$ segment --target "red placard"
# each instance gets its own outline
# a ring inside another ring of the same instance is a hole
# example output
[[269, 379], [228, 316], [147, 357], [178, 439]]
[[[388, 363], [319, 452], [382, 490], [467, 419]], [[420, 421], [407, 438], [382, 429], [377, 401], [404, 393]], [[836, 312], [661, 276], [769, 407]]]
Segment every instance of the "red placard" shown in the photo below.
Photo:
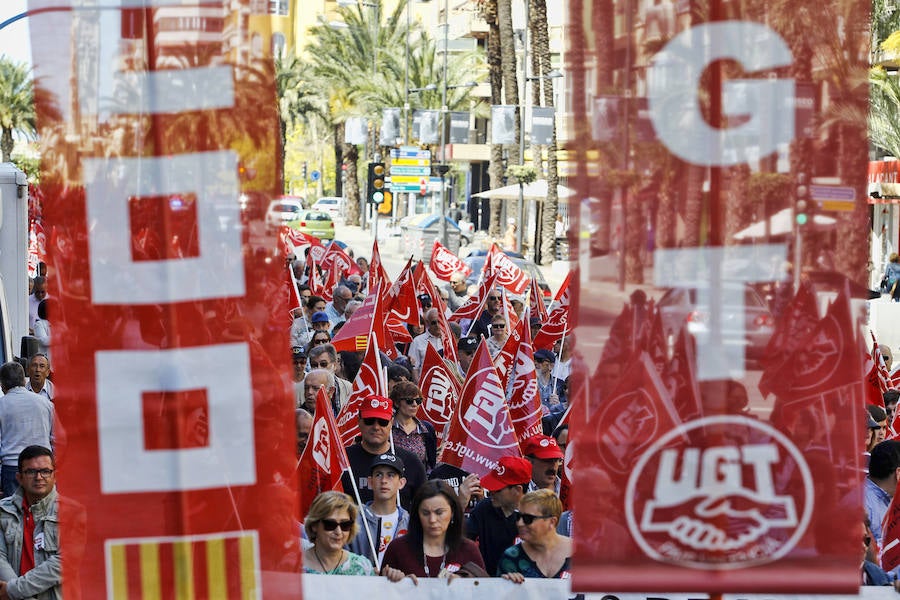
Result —
[[[71, 598], [140, 597], [141, 590], [159, 589], [159, 597], [180, 597], [190, 589], [203, 598], [297, 598], [300, 594], [300, 551], [296, 526], [295, 437], [288, 345], [284, 330], [287, 294], [270, 292], [284, 288], [284, 258], [271, 256], [279, 241], [267, 232], [258, 206], [241, 206], [242, 192], [264, 201], [281, 189], [273, 63], [252, 59], [243, 3], [212, 2], [187, 8], [159, 0], [130, 11], [80, 10], [35, 14], [31, 23], [42, 153], [43, 218], [56, 232], [50, 255], [51, 291], [61, 306], [54, 318], [53, 354], [58, 416], [68, 441], [58, 450], [59, 494], [82, 511], [87, 534], [83, 547], [65, 541], [78, 538], [78, 520], [62, 519], [64, 595]], [[183, 10], [195, 11], [205, 28], [200, 36], [180, 38], [176, 46], [159, 24], [184, 18]], [[134, 13], [141, 15], [137, 32], [121, 26]]]
[[[860, 299], [867, 299], [868, 219], [865, 184], [868, 155], [864, 118], [831, 120], [833, 112], [866, 114], [866, 78], [868, 3], [674, 2], [569, 2], [566, 63], [570, 133], [563, 142], [569, 157], [567, 185], [576, 191], [567, 209], [577, 256], [570, 289], [572, 338], [570, 446], [575, 454], [572, 487], [574, 523], [573, 592], [850, 593], [860, 582], [859, 535], [863, 400], [861, 353], [872, 341], [859, 339]], [[535, 339], [535, 347], [547, 347], [544, 328]], [[856, 202], [818, 202], [831, 195]], [[810, 35], [797, 38], [799, 22]]]

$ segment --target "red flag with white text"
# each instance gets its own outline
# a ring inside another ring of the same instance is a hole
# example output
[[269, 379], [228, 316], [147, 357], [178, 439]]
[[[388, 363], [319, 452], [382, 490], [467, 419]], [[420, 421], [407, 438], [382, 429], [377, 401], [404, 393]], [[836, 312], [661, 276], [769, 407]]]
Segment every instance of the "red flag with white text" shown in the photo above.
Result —
[[522, 456], [500, 379], [493, 364], [486, 344], [482, 343], [477, 348], [471, 364], [461, 393], [459, 405], [451, 420], [446, 434], [444, 447], [439, 460], [468, 472], [483, 476], [487, 474], [503, 456]]
[[330, 270], [336, 267], [340, 278], [355, 274], [362, 275], [362, 271], [356, 263], [339, 244], [333, 242], [328, 245], [324, 255], [320, 261], [320, 265], [323, 269]]
[[546, 322], [549, 316], [543, 300], [543, 292], [535, 278], [531, 278], [529, 297], [530, 318], [539, 318], [542, 323]]
[[369, 264], [368, 290], [370, 291], [381, 285], [385, 289], [389, 288], [391, 284], [390, 278], [385, 269], [380, 254], [378, 243], [376, 238], [373, 242], [371, 258]]
[[317, 394], [315, 415], [310, 431], [308, 441], [299, 460], [297, 468], [300, 496], [300, 506], [299, 517], [301, 521], [305, 518], [314, 499], [321, 492], [335, 490], [342, 491], [341, 476], [349, 467], [349, 461], [335, 421], [330, 403], [324, 388], [320, 388]]
[[440, 243], [437, 239], [435, 239], [429, 264], [429, 267], [438, 279], [445, 281], [450, 281], [451, 276], [455, 273], [461, 273], [464, 277], [468, 277], [472, 273], [472, 269], [463, 261]]
[[485, 260], [484, 271], [485, 276], [489, 276], [492, 274], [497, 274], [497, 284], [514, 294], [520, 295], [525, 293], [529, 286], [531, 277], [522, 269], [494, 243], [489, 250], [490, 260]]
[[440, 440], [458, 404], [461, 391], [459, 381], [450, 370], [448, 366], [431, 344], [427, 344], [420, 377], [418, 384], [423, 398], [422, 408], [423, 412], [422, 416], [434, 426]]
[[416, 293], [414, 269], [411, 257], [404, 268], [390, 287], [384, 290], [384, 306], [391, 314], [404, 323], [415, 325], [420, 325], [419, 305]]
[[542, 433], [542, 405], [537, 383], [535, 366], [529, 328], [524, 325], [524, 319], [519, 328], [521, 339], [517, 345], [514, 361], [508, 371], [509, 386], [503, 387], [509, 391], [507, 396], [510, 413], [517, 436], [520, 441], [524, 440], [534, 435]]
[[449, 320], [458, 322], [466, 319], [474, 321], [480, 316], [486, 304], [488, 295], [496, 286], [497, 274], [493, 274], [479, 283], [478, 291], [467, 299], [465, 303], [456, 310], [451, 316]]

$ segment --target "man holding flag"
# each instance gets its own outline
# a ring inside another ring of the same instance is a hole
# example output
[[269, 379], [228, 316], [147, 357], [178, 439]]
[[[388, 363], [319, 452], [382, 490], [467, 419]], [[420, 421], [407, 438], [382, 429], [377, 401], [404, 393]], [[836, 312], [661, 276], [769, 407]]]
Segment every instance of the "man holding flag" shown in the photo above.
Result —
[[[350, 446], [346, 450], [350, 465], [350, 472], [343, 475], [342, 481], [345, 493], [354, 497], [353, 481], [354, 476], [359, 492], [359, 500], [364, 503], [374, 500], [373, 492], [369, 485], [369, 475], [372, 464], [376, 457], [391, 452], [392, 445], [390, 435], [393, 422], [393, 403], [388, 397], [373, 395], [364, 400], [359, 410], [358, 421], [360, 436], [357, 442]], [[395, 453], [405, 466], [406, 483], [400, 490], [401, 505], [408, 510], [414, 493], [425, 480], [424, 464], [409, 452], [398, 447]]]

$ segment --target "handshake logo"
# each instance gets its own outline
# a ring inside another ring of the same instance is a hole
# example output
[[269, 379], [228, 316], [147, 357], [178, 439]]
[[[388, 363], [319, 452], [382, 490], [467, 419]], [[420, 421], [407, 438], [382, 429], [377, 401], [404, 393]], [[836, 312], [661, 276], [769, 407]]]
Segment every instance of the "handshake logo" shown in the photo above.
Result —
[[[654, 559], [686, 566], [717, 569], [747, 567], [775, 560], [790, 551], [803, 534], [810, 520], [814, 498], [811, 474], [801, 453], [785, 436], [767, 425], [739, 416], [719, 416], [693, 421], [676, 429], [661, 438], [641, 456], [629, 480], [626, 498], [626, 511], [629, 528], [641, 548]], [[753, 443], [722, 445], [735, 438], [752, 439]]]

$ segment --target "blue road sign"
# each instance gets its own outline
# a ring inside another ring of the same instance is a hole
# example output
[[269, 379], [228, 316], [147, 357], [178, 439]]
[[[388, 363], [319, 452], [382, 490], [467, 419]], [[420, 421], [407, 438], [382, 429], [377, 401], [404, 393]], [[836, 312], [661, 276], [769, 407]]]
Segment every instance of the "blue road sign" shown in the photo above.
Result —
[[318, 181], [320, 177], [320, 172], [317, 170], [313, 170], [310, 175], [312, 181]]

